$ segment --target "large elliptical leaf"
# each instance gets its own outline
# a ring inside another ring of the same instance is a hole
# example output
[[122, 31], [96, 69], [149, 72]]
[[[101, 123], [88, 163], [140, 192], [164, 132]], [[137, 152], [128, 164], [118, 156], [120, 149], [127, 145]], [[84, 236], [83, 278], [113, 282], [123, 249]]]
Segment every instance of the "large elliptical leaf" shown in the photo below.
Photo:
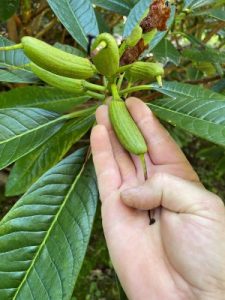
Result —
[[31, 108], [14, 108], [10, 109], [0, 109], [0, 169], [2, 169], [33, 150], [42, 144], [60, 129], [65, 121], [65, 116], [61, 116], [55, 113], [47, 111], [41, 109]]
[[[5, 70], [0, 69], [0, 81], [5, 82], [27, 83], [33, 83], [38, 81], [39, 79], [30, 71], [29, 71], [22, 67], [18, 70], [13, 70], [12, 67], [17, 66], [22, 66], [28, 63], [29, 63], [29, 59], [27, 58], [22, 50], [13, 50], [9, 51], [0, 51], [0, 67], [7, 68], [9, 69]], [[14, 43], [5, 38], [0, 36], [0, 47], [14, 45]]]
[[41, 177], [16, 204], [0, 223], [0, 270], [1, 274], [0, 289], [0, 299], [22, 299], [39, 299], [70, 300], [74, 286], [84, 258], [89, 239], [97, 204], [98, 195], [94, 169], [92, 161], [85, 163], [86, 149], [81, 149], [65, 159]]
[[172, 124], [197, 136], [222, 146], [225, 146], [225, 101], [212, 100], [205, 98], [203, 99], [187, 98], [181, 97], [183, 98], [169, 99], [163, 99], [152, 102], [149, 106], [156, 115], [160, 118]]
[[52, 9], [56, 15], [65, 27], [76, 41], [86, 50], [87, 50], [88, 41], [87, 36], [89, 34], [94, 35], [98, 35], [99, 32], [96, 18], [95, 13], [90, 0], [47, 0]]
[[26, 86], [27, 87], [15, 88], [9, 91], [0, 93], [0, 108], [20, 107], [21, 106], [25, 107], [40, 108], [56, 112], [65, 112], [69, 110], [77, 105], [82, 104], [89, 100], [91, 96], [74, 96], [74, 94], [54, 88], [50, 87]]
[[157, 91], [170, 97], [177, 98], [181, 97], [188, 98], [192, 98], [196, 99], [199, 98], [212, 99], [225, 100], [225, 96], [208, 89], [206, 89], [200, 86], [188, 84], [187, 83], [173, 82], [163, 81], [163, 86], [161, 87], [160, 88], [158, 84], [151, 84], [150, 87], [151, 88]]
[[6, 186], [6, 195], [11, 196], [23, 194], [33, 183], [49, 169], [59, 162], [63, 157], [69, 150], [73, 144], [77, 142], [91, 127], [94, 123], [95, 119], [93, 115], [85, 118], [70, 121], [62, 127], [60, 131], [58, 132], [52, 137], [44, 144], [27, 155], [18, 160], [11, 171]]

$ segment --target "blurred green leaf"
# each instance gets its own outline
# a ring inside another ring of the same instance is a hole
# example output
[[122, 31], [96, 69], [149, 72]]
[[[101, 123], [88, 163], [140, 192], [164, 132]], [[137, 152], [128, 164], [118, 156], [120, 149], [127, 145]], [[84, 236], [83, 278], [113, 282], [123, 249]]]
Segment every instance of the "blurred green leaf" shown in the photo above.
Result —
[[204, 6], [211, 5], [217, 2], [217, 0], [184, 0], [184, 8], [188, 8], [193, 10]]
[[171, 62], [175, 64], [175, 65], [179, 65], [180, 61], [180, 54], [178, 51], [171, 42], [167, 39], [163, 39], [153, 50], [153, 54], [158, 61], [164, 64], [166, 64], [169, 62]]
[[0, 0], [0, 20], [6, 20], [12, 16], [16, 11], [19, 5], [19, 0]]
[[101, 33], [102, 33], [106, 32], [111, 33], [110, 30], [109, 26], [108, 25], [105, 20], [104, 15], [96, 10], [95, 12], [98, 24], [100, 34]]
[[225, 78], [221, 79], [212, 86], [212, 90], [215, 92], [219, 93], [224, 91], [225, 89], [225, 79], [223, 79]]
[[194, 14], [197, 15], [207, 15], [222, 21], [225, 21], [225, 7], [220, 7], [222, 8], [213, 9], [209, 9], [204, 11], [200, 11]]
[[209, 48], [198, 50], [200, 49], [193, 48], [191, 49], [186, 49], [182, 51], [182, 56], [188, 58], [193, 61], [202, 62], [222, 63], [225, 63], [225, 52], [220, 51], [217, 49], [213, 49]]

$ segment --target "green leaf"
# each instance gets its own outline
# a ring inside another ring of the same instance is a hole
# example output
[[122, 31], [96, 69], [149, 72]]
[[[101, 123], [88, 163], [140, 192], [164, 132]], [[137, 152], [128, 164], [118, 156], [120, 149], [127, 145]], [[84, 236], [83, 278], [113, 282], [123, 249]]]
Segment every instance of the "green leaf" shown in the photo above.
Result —
[[196, 2], [192, 5], [192, 9], [196, 9], [201, 8], [205, 6], [212, 5], [216, 3], [218, 1], [216, 0], [197, 0], [199, 1], [194, 1]]
[[0, 20], [6, 20], [12, 16], [16, 11], [18, 7], [19, 4], [19, 0], [0, 0]]
[[218, 93], [223, 92], [225, 91], [225, 79], [222, 79], [220, 80], [213, 85], [212, 88], [213, 91]]
[[185, 130], [190, 133], [219, 145], [225, 146], [225, 101], [211, 100], [207, 98], [201, 99], [189, 98], [183, 98], [169, 99], [163, 99], [152, 102], [149, 106], [158, 117], [168, 122], [177, 127]]
[[196, 0], [184, 0], [184, 9], [189, 8], [190, 8], [193, 3], [195, 3]]
[[21, 106], [26, 107], [41, 108], [52, 111], [59, 112], [65, 112], [77, 105], [82, 104], [89, 100], [91, 98], [88, 96], [82, 96], [78, 97], [74, 95], [64, 91], [55, 88], [49, 87], [25, 86], [27, 87], [16, 88], [9, 91], [0, 93], [0, 108], [20, 107]]
[[127, 19], [124, 30], [123, 37], [125, 37], [129, 36], [134, 28], [140, 21], [142, 19], [145, 12], [148, 9], [152, 2], [152, 0], [140, 0], [133, 8], [130, 12]]
[[95, 12], [98, 24], [100, 34], [101, 33], [102, 33], [106, 32], [111, 33], [111, 31], [107, 23], [106, 24], [105, 15], [100, 12], [96, 10]]
[[117, 0], [106, 0], [108, 1], [102, 0], [92, 0], [92, 3], [105, 9], [118, 13], [118, 14], [127, 16], [129, 13], [133, 5], [129, 5], [129, 3], [125, 1]]
[[6, 195], [11, 196], [23, 194], [33, 183], [49, 169], [59, 162], [63, 157], [69, 150], [73, 144], [77, 142], [91, 127], [94, 123], [94, 116], [90, 116], [85, 118], [77, 120], [71, 120], [61, 128], [61, 130], [52, 137], [44, 144], [39, 148], [33, 151], [27, 155], [17, 161], [14, 166], [10, 173], [6, 186]]
[[187, 9], [191, 9], [193, 10], [204, 6], [213, 4], [217, 2], [217, 0], [196, 0], [198, 1], [194, 0], [185, 0], [184, 3], [184, 9], [189, 8]]
[[[18, 70], [12, 70], [12, 67], [17, 66], [21, 66], [26, 64], [30, 62], [29, 61], [28, 59], [24, 54], [22, 50], [14, 50], [10, 51], [0, 51], [0, 67], [8, 68], [8, 70], [1, 70], [0, 68], [0, 81], [5, 82], [27, 83], [33, 83], [39, 81], [39, 79], [30, 71], [29, 71], [22, 67]], [[9, 46], [15, 44], [3, 37], [0, 37], [0, 47]]]
[[157, 33], [154, 37], [150, 43], [149, 48], [149, 50], [151, 50], [158, 45], [158, 44], [166, 35], [168, 31], [171, 27], [174, 21], [175, 17], [176, 9], [175, 5], [171, 5], [171, 12], [170, 17], [167, 21], [167, 29], [168, 29], [167, 31], [157, 32]]
[[56, 15], [65, 27], [75, 40], [86, 50], [88, 43], [87, 35], [89, 34], [94, 35], [98, 35], [99, 32], [96, 18], [95, 13], [90, 0], [84, 0], [86, 1], [80, 0], [48, 0], [49, 4]]
[[16, 204], [0, 223], [0, 271], [1, 275], [0, 288], [0, 298], [5, 300], [14, 299], [58, 299], [67, 300], [71, 298], [74, 286], [84, 258], [89, 239], [97, 204], [98, 195], [94, 170], [92, 160], [85, 164], [86, 149], [81, 149], [65, 159], [41, 177]]
[[168, 96], [175, 98], [183, 97], [186, 98], [195, 98], [193, 99], [199, 98], [214, 99], [221, 100], [225, 100], [225, 96], [223, 95], [204, 88], [203, 87], [194, 85], [176, 82], [171, 82], [163, 81], [163, 85], [164, 86], [160, 87], [156, 84], [151, 84], [150, 87], [159, 92]]
[[169, 62], [171, 62], [175, 64], [175, 65], [179, 65], [180, 61], [180, 54], [178, 51], [170, 41], [166, 39], [163, 39], [152, 51], [156, 59], [160, 62], [164, 64], [166, 64]]
[[195, 48], [191, 48], [193, 49], [186, 49], [182, 51], [182, 56], [183, 56], [193, 61], [200, 62], [222, 63], [225, 63], [225, 52], [222, 52], [217, 49], [209, 48], [199, 50]]
[[205, 12], [212, 17], [213, 17], [219, 20], [225, 21], [225, 7], [224, 7], [217, 9], [213, 9], [209, 11]]
[[33, 150], [42, 144], [61, 128], [65, 120], [65, 116], [59, 116], [58, 114], [40, 109], [32, 108], [14, 108], [10, 109], [0, 109], [0, 125], [1, 129], [0, 134], [0, 169], [2, 169]]
[[222, 8], [213, 9], [209, 9], [205, 11], [200, 11], [194, 14], [197, 15], [207, 15], [222, 21], [225, 21], [225, 7], [220, 7]]

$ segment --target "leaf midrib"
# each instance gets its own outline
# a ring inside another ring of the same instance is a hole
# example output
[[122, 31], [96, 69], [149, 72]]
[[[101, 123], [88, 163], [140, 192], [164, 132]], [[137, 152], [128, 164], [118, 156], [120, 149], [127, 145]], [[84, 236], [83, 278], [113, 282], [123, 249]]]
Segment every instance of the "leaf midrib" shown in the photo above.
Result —
[[[79, 97], [72, 96], [70, 97], [66, 97], [58, 99], [50, 100], [50, 102], [44, 101], [44, 100], [31, 104], [24, 104], [20, 106], [16, 106], [20, 109], [23, 107], [27, 107], [32, 108], [32, 107], [37, 108], [39, 108], [39, 105], [50, 105], [52, 106], [57, 105], [57, 104], [62, 102], [66, 104], [71, 101], [76, 99]], [[1, 107], [1, 103], [0, 106], [0, 110], [2, 109], [6, 109], [16, 107], [14, 106]], [[87, 95], [87, 99], [91, 97], [88, 97]]]
[[188, 115], [184, 113], [178, 112], [174, 110], [168, 109], [170, 108], [165, 108], [165, 107], [154, 104], [149, 104], [149, 106], [151, 106], [163, 109], [172, 113], [175, 113], [185, 117], [193, 119], [199, 121], [206, 123], [207, 123], [211, 124], [215, 126], [219, 126], [223, 128], [224, 128], [224, 126], [220, 124], [213, 123], [212, 121], [198, 118], [190, 115]]
[[30, 134], [31, 133], [48, 126], [55, 123], [59, 122], [65, 119], [66, 119], [65, 115], [62, 116], [51, 121], [47, 123], [42, 124], [39, 126], [32, 129], [28, 131], [26, 131], [18, 135], [12, 136], [14, 137], [1, 141], [0, 140], [0, 145], [4, 145], [4, 144], [12, 141], [18, 138], [20, 138]]

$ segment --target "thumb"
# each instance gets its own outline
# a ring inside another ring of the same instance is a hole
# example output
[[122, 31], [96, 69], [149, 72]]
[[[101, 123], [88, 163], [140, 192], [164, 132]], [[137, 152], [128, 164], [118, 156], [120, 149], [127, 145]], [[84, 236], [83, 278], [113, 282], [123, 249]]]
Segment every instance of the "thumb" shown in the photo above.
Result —
[[150, 210], [161, 206], [173, 212], [180, 213], [187, 213], [207, 216], [208, 215], [212, 216], [212, 214], [216, 215], [221, 214], [225, 214], [224, 204], [220, 198], [214, 194], [206, 190], [202, 185], [192, 182], [164, 173], [157, 173], [147, 180], [144, 184], [134, 188], [127, 189], [121, 192], [121, 200], [127, 205], [131, 207], [143, 210]]

